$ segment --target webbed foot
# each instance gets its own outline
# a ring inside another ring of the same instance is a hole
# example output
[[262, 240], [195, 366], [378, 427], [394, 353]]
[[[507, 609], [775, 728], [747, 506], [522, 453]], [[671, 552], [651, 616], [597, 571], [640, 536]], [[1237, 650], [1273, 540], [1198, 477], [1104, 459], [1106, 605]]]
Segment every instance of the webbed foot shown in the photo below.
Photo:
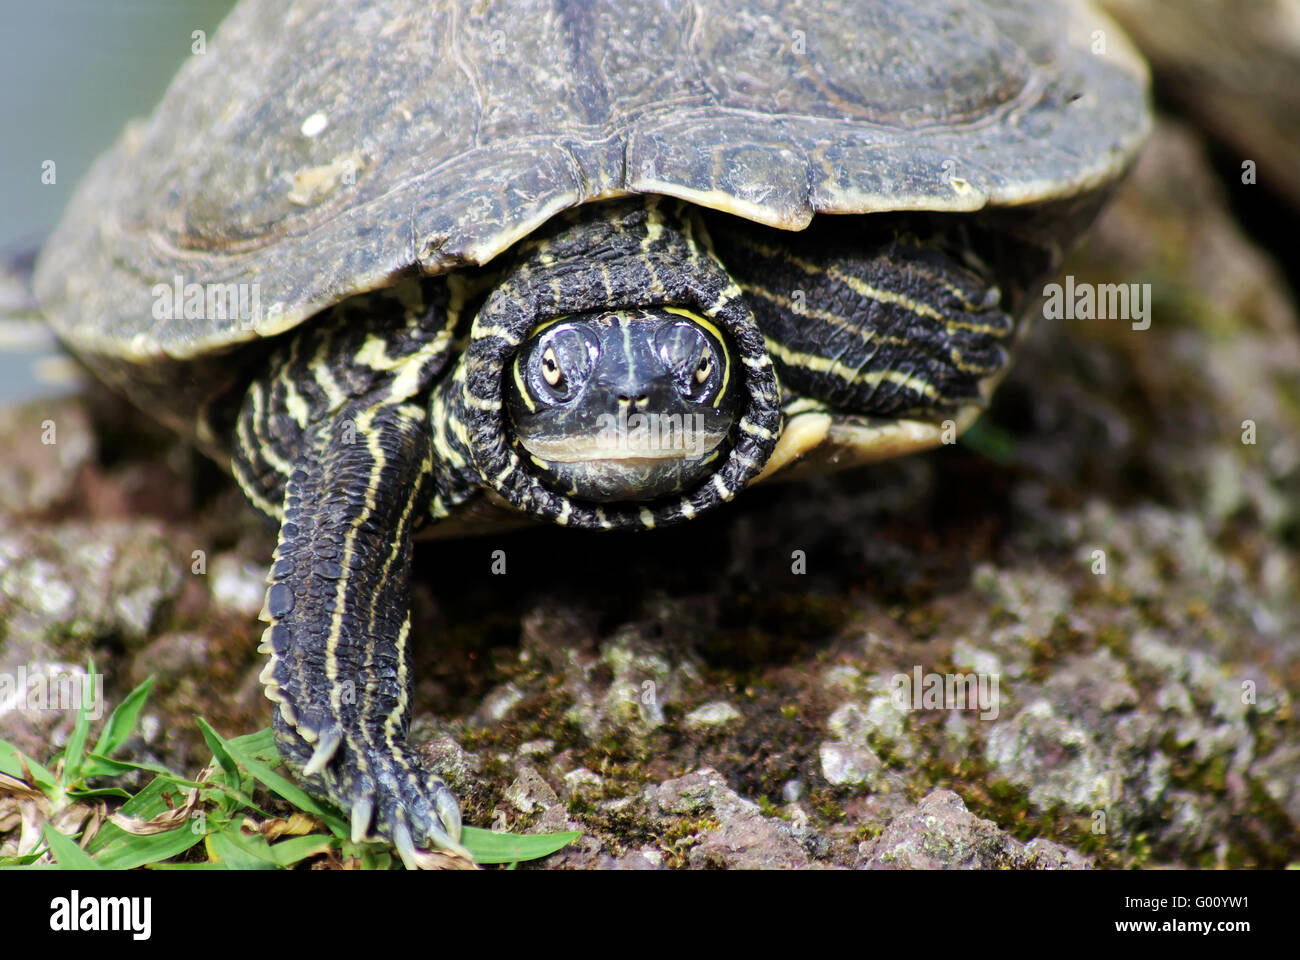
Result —
[[328, 799], [350, 816], [353, 843], [376, 837], [391, 842], [405, 865], [411, 869], [450, 865], [444, 856], [430, 855], [437, 852], [472, 864], [472, 857], [461, 844], [461, 820], [458, 802], [448, 785], [424, 765], [403, 742], [384, 746], [356, 743], [329, 724], [318, 733], [314, 748], [303, 741], [304, 725], [291, 726], [277, 710], [275, 729], [279, 748], [305, 785]]

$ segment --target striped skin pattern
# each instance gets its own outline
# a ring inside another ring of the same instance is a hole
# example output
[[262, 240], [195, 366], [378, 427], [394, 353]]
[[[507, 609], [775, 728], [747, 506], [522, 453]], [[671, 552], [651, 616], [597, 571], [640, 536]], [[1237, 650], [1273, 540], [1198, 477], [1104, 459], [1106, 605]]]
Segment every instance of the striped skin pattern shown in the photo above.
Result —
[[898, 234], [896, 225], [874, 230], [858, 222], [845, 222], [816, 222], [792, 249], [788, 234], [747, 224], [719, 223], [714, 228], [716, 248], [749, 298], [783, 383], [793, 391], [811, 396], [841, 410], [882, 417], [936, 417], [981, 399], [981, 384], [1008, 364], [1006, 345], [1014, 330], [1013, 319], [1001, 309], [999, 288], [987, 278], [988, 269], [974, 260], [966, 266], [942, 248], [942, 234], [922, 239]]
[[260, 649], [271, 657], [262, 677], [267, 696], [278, 704], [272, 720], [281, 752], [307, 785], [351, 811], [354, 840], [374, 830], [393, 839], [407, 861], [416, 842], [454, 849], [461, 830], [456, 800], [442, 781], [424, 769], [406, 741], [411, 714], [409, 582], [414, 531], [428, 497], [432, 466], [426, 412], [422, 404], [403, 403], [358, 410], [358, 440], [349, 442], [328, 427], [319, 432], [313, 454], [298, 461], [287, 485], [283, 520], [263, 615], [271, 621]]
[[270, 622], [258, 649], [270, 657], [261, 677], [267, 697], [274, 702], [273, 725], [280, 751], [307, 787], [351, 811], [356, 840], [373, 830], [393, 839], [407, 862], [416, 863], [415, 839], [454, 849], [459, 833], [458, 807], [448, 788], [418, 764], [405, 741], [410, 718], [409, 576], [413, 535], [431, 495], [433, 464], [425, 398], [450, 357], [456, 319], [444, 281], [423, 279], [345, 302], [273, 355], [266, 375], [250, 383], [237, 424], [233, 472], [254, 505], [281, 522], [262, 618]]
[[[269, 623], [259, 650], [270, 657], [262, 676], [281, 753], [308, 788], [351, 812], [354, 839], [376, 833], [391, 840], [409, 867], [424, 864], [418, 845], [458, 850], [459, 810], [447, 786], [420, 765], [406, 739], [411, 712], [409, 581], [413, 533], [421, 523], [441, 520], [486, 489], [523, 511], [573, 528], [646, 529], [687, 520], [734, 497], [765, 466], [781, 433], [783, 394], [777, 368], [798, 392], [860, 413], [943, 406], [965, 396], [959, 382], [1001, 362], [996, 293], [973, 273], [919, 248], [896, 246], [871, 256], [902, 256], [892, 275], [886, 263], [828, 256], [795, 263], [736, 233], [722, 239], [751, 288], [746, 292], [722, 264], [700, 212], [674, 201], [652, 197], [583, 207], [557, 218], [519, 246], [497, 272], [414, 279], [340, 304], [281, 344], [245, 395], [232, 440], [234, 475], [256, 507], [281, 525], [262, 616]], [[533, 328], [551, 317], [646, 304], [676, 306], [696, 314], [723, 331], [744, 382], [745, 399], [724, 460], [695, 488], [647, 502], [595, 504], [565, 497], [541, 480], [516, 454], [503, 401], [503, 373]], [[763, 273], [804, 284], [813, 316], [781, 317], [778, 286], [762, 286]], [[902, 338], [916, 334], [925, 345], [910, 362]], [[818, 363], [826, 343], [835, 348], [834, 366]]]
[[434, 278], [403, 282], [391, 288], [343, 301], [272, 353], [267, 364], [268, 373], [251, 381], [235, 425], [232, 462], [233, 475], [250, 502], [263, 514], [274, 520], [281, 520], [285, 484], [299, 455], [314, 445], [306, 439], [313, 426], [333, 420], [356, 435], [355, 416], [349, 429], [344, 408], [354, 413], [376, 404], [405, 401], [426, 393], [449, 361], [457, 315], [444, 279]]

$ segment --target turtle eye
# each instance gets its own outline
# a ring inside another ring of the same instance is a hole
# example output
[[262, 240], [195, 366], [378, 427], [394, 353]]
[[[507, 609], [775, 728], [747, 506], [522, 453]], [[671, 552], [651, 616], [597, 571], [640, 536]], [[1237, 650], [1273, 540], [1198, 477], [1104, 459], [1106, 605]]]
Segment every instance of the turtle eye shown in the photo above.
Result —
[[689, 323], [676, 323], [662, 332], [658, 338], [658, 349], [661, 360], [673, 372], [679, 392], [685, 397], [698, 403], [713, 399], [720, 386], [720, 381], [717, 373], [720, 361], [717, 344], [696, 326]]
[[547, 404], [566, 402], [581, 392], [593, 367], [598, 348], [590, 333], [577, 326], [566, 325], [549, 330], [525, 349], [524, 362], [527, 373], [527, 391], [534, 400]]
[[563, 379], [563, 375], [553, 347], [548, 346], [543, 354], [541, 365], [543, 377], [550, 386], [557, 387]]
[[696, 368], [695, 377], [696, 384], [703, 384], [708, 378], [713, 366], [712, 359], [707, 349], [702, 355]]

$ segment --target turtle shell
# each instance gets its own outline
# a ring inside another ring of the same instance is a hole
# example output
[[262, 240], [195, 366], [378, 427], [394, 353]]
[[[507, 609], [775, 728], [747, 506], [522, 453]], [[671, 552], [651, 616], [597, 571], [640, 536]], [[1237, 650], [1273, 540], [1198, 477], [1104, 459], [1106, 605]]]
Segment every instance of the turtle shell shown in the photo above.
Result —
[[[1146, 68], [1113, 24], [1079, 0], [697, 0], [689, 5], [670, 0], [510, 0], [378, 0], [360, 11], [326, 0], [242, 0], [205, 52], [191, 56], [150, 118], [131, 126], [83, 181], [37, 266], [36, 293], [55, 332], [110, 380], [147, 381], [181, 395], [198, 389], [185, 363], [283, 332], [344, 297], [386, 285], [416, 268], [432, 274], [487, 262], [565, 207], [619, 195], [662, 193], [778, 228], [800, 230], [818, 213], [860, 214], [899, 210], [964, 211], [1026, 205], [1085, 194], [1117, 178], [1133, 157], [1148, 125]], [[257, 292], [247, 316], [157, 308], [160, 295], [195, 283], [242, 285]]]

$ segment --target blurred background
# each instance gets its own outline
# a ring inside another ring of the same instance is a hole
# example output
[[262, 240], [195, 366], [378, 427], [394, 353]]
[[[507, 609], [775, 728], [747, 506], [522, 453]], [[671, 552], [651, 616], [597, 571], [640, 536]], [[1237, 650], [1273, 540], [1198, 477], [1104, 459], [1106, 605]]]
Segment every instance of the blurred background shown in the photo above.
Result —
[[[110, 146], [130, 118], [148, 114], [190, 51], [196, 29], [210, 35], [234, 2], [227, 0], [42, 0], [38, 3], [6, 4], [0, 50], [0, 188], [0, 256], [34, 246], [54, 226], [71, 193], [93, 159]], [[39, 387], [32, 377], [32, 351], [0, 350], [0, 403], [31, 396]], [[42, 183], [42, 173], [47, 160], [55, 163], [55, 183]], [[30, 349], [45, 352], [37, 342]]]
[[[1164, 113], [1185, 118], [1198, 128], [1205, 141], [1210, 162], [1230, 187], [1251, 186], [1250, 190], [1228, 189], [1228, 200], [1246, 227], [1274, 250], [1285, 270], [1293, 294], [1300, 291], [1300, 243], [1296, 242], [1297, 213], [1300, 209], [1300, 3], [1295, 0], [1101, 0], [1101, 5], [1116, 18], [1153, 66], [1157, 107]], [[1252, 183], [1243, 181], [1243, 164], [1248, 161], [1256, 167]]]

